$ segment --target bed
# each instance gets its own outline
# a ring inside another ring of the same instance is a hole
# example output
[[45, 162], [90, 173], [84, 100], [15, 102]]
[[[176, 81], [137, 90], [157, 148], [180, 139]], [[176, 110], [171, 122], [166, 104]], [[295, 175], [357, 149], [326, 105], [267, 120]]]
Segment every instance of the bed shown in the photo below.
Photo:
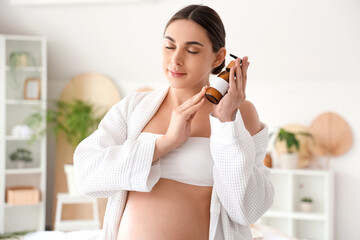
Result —
[[[55, 231], [40, 231], [32, 233], [26, 235], [21, 239], [26, 240], [50, 240], [48, 239], [55, 240], [97, 240], [101, 239], [101, 230], [80, 230], [76, 231], [67, 232]], [[295, 239], [289, 237], [278, 231], [272, 228], [268, 227], [264, 225], [257, 224], [253, 224], [251, 228], [254, 240], [290, 240]]]

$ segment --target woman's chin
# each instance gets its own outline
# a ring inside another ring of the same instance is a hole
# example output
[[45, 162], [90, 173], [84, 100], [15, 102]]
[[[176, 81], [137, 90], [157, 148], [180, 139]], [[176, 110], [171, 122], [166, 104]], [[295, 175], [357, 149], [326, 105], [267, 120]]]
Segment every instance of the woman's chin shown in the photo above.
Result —
[[169, 81], [169, 84], [172, 88], [181, 89], [189, 87], [190, 86], [187, 86], [183, 84], [175, 83], [171, 81]]
[[168, 77], [167, 79], [171, 87], [180, 88], [184, 88], [189, 87], [189, 84], [186, 84], [186, 81], [182, 80], [184, 79], [181, 80], [177, 78]]

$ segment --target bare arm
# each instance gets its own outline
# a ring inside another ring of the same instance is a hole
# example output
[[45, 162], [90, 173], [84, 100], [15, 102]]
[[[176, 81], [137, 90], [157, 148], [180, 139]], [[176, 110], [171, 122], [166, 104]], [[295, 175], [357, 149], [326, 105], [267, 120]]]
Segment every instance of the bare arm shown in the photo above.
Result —
[[153, 162], [157, 161], [160, 157], [180, 146], [187, 140], [190, 135], [191, 131], [191, 123], [196, 114], [197, 110], [201, 107], [204, 102], [205, 98], [205, 92], [208, 86], [204, 86], [201, 91], [196, 94], [192, 97], [187, 100], [182, 104], [174, 109], [173, 108], [169, 126], [165, 135], [157, 139], [155, 145], [153, 160]]
[[152, 162], [156, 162], [162, 156], [166, 154], [176, 148], [172, 145], [169, 141], [166, 140], [166, 136], [161, 136], [156, 140], [154, 154]]

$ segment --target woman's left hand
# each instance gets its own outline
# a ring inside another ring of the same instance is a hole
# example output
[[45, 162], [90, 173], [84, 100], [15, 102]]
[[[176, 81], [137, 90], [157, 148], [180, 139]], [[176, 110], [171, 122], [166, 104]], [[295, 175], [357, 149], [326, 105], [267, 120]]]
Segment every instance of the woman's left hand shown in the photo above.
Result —
[[[217, 105], [214, 105], [213, 116], [218, 118], [222, 122], [233, 121], [232, 117], [237, 110], [240, 106], [243, 101], [245, 100], [246, 96], [245, 92], [247, 79], [247, 70], [250, 63], [246, 55], [242, 60], [242, 65], [240, 65], [240, 58], [235, 59], [235, 66], [230, 69], [229, 88], [227, 92], [220, 101]], [[236, 79], [235, 76], [235, 71], [236, 73]]]

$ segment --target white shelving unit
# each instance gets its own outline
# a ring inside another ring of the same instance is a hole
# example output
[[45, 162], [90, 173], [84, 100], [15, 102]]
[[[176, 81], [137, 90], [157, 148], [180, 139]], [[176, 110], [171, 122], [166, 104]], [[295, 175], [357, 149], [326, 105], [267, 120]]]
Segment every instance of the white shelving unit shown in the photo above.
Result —
[[[270, 177], [274, 187], [275, 193], [273, 206], [263, 216], [260, 220], [261, 223], [277, 229], [287, 235], [299, 239], [324, 240], [333, 240], [334, 199], [333, 187], [334, 175], [332, 171], [308, 170], [293, 170], [271, 169]], [[311, 212], [302, 212], [300, 205], [302, 197], [311, 197], [313, 200], [313, 207]]]
[[[12, 136], [12, 131], [13, 127], [20, 124], [24, 124], [24, 120], [33, 112], [40, 112], [45, 113], [47, 106], [46, 98], [47, 94], [47, 82], [46, 39], [42, 37], [7, 35], [0, 34], [0, 233], [6, 233], [29, 230], [45, 230], [46, 190], [46, 136], [29, 145], [29, 138], [17, 137]], [[6, 203], [6, 188], [16, 186], [33, 186], [40, 190], [41, 195], [39, 203], [31, 205], [10, 205]], [[33, 161], [27, 164], [25, 168], [19, 169], [15, 168], [15, 164], [11, 161], [9, 155], [18, 148], [26, 148], [32, 152]], [[39, 78], [41, 84], [40, 99], [36, 100], [29, 100], [23, 98], [25, 80], [29, 78]], [[30, 54], [34, 61], [29, 62], [25, 65], [11, 68], [9, 60], [11, 53], [18, 51], [24, 51]], [[45, 119], [43, 124], [46, 124]]]

